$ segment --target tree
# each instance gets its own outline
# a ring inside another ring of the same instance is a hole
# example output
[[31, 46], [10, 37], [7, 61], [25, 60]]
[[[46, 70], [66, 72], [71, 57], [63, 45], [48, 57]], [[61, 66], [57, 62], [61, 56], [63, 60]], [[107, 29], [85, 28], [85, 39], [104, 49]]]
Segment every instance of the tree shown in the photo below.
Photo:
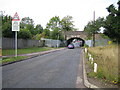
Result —
[[27, 29], [21, 29], [18, 33], [18, 38], [27, 39], [31, 39], [32, 37], [32, 36], [31, 32]]
[[[30, 37], [33, 37], [35, 33], [34, 33], [34, 22], [33, 19], [29, 18], [29, 17], [22, 18], [21, 22], [20, 22], [20, 27], [22, 31], [20, 33], [17, 34], [19, 34], [22, 33], [22, 35], [25, 35], [23, 34], [24, 32], [23, 30], [25, 30], [25, 33], [28, 33], [28, 37], [27, 38], [29, 37], [30, 38]], [[19, 35], [20, 36], [19, 38], [22, 38], [22, 36], [21, 35]], [[23, 38], [25, 39], [26, 36], [23, 36]], [[29, 36], [29, 35], [31, 35]], [[30, 34], [31, 33], [31, 34]], [[32, 36], [31, 36], [32, 35]]]
[[58, 29], [60, 30], [60, 18], [57, 16], [53, 17], [49, 20], [49, 23], [47, 23], [46, 28], [50, 30], [51, 31]]
[[37, 25], [36, 26], [34, 30], [34, 35], [39, 34], [41, 34], [43, 31], [43, 27], [39, 24]]
[[105, 28], [104, 33], [106, 35], [114, 41], [118, 42], [117, 41], [120, 43], [120, 37], [119, 39], [120, 33], [120, 1], [118, 1], [117, 5], [118, 3], [118, 8], [117, 10], [113, 4], [108, 7], [107, 10], [109, 13], [109, 14], [106, 18], [105, 24], [104, 27]]
[[74, 18], [71, 16], [67, 16], [65, 17], [61, 20], [61, 27], [63, 31], [74, 31], [75, 30], [72, 19]]
[[50, 30], [48, 29], [44, 29], [43, 33], [41, 34], [45, 37], [42, 38], [50, 38]]
[[12, 17], [7, 15], [5, 16], [3, 16], [2, 19], [2, 33], [3, 37], [7, 37], [11, 38], [14, 37], [14, 32], [12, 32]]
[[26, 18], [22, 18], [20, 25], [20, 26], [22, 29], [27, 27], [25, 26], [27, 25], [34, 25], [34, 23], [33, 19], [32, 19], [28, 17], [24, 17]]
[[59, 38], [61, 30], [60, 25], [60, 18], [57, 16], [53, 17], [52, 17], [49, 22], [48, 24], [47, 22], [46, 28], [50, 30], [50, 38], [53, 39], [61, 39]]
[[71, 16], [67, 16], [65, 17], [60, 21], [60, 25], [61, 29], [64, 34], [64, 39], [66, 40], [65, 32], [68, 31], [73, 31], [78, 30], [74, 28], [73, 21], [72, 22], [73, 17]]
[[92, 21], [88, 22], [89, 23], [85, 26], [84, 30], [87, 34], [89, 40], [93, 35], [93, 34], [98, 33], [100, 31], [100, 27], [103, 27], [104, 23], [104, 18], [100, 18], [100, 16], [96, 21]]
[[23, 17], [20, 23], [20, 28], [22, 29], [26, 29], [27, 28], [33, 35], [34, 33], [34, 23], [33, 19], [29, 18], [30, 17], [25, 17], [24, 19]]

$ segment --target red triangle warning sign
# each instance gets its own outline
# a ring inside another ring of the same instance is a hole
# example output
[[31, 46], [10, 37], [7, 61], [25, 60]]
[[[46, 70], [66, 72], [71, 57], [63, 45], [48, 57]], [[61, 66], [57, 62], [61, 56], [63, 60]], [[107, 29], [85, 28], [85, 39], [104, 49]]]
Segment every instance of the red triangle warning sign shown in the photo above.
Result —
[[17, 13], [17, 11], [13, 17], [12, 21], [19, 21], [20, 20], [18, 14]]

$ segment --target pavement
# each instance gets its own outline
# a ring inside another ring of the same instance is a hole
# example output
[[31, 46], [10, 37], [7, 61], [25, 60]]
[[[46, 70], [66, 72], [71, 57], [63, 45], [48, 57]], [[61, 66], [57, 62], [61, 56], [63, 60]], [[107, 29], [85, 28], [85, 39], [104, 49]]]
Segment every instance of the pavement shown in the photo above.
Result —
[[[99, 87], [92, 84], [88, 81], [86, 72], [85, 68], [84, 55], [84, 49], [82, 50], [83, 54], [83, 78], [84, 84], [87, 88], [91, 88], [94, 89], [99, 88]], [[26, 54], [21, 54], [17, 56], [30, 56], [30, 58], [32, 58], [36, 56], [47, 54], [53, 52], [66, 49], [67, 48], [59, 48], [61, 49], [56, 49], [47, 51], [39, 52]], [[15, 55], [10, 55], [8, 56], [1, 56], [4, 57], [13, 57]], [[11, 62], [14, 63], [16, 62]], [[12, 63], [7, 63], [10, 64]], [[6, 65], [6, 64], [5, 63], [5, 65]], [[4, 65], [3, 64], [3, 66], [4, 66]]]

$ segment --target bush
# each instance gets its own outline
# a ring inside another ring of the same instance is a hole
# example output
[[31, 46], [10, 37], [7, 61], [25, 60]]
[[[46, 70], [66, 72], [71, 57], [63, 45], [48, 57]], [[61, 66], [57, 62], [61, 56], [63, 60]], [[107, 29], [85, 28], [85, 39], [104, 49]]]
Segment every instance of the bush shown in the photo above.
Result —
[[18, 33], [18, 38], [27, 39], [31, 39], [32, 37], [32, 36], [31, 32], [27, 29], [21, 29]]
[[90, 47], [86, 44], [84, 44], [84, 47]]

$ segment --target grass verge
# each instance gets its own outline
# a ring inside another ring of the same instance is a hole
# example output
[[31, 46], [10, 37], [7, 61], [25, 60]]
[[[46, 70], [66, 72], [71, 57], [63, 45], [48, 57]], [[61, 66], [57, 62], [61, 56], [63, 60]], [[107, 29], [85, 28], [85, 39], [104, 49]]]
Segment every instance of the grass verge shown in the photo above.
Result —
[[[18, 54], [24, 54], [38, 52], [45, 51], [54, 49], [56, 48], [46, 47], [32, 47], [34, 48], [30, 48], [18, 49], [17, 53], [18, 51]], [[13, 49], [5, 49], [7, 50], [2, 50], [2, 54], [3, 56], [10, 55], [15, 55], [15, 50]]]
[[1, 65], [2, 64], [5, 64], [16, 61], [22, 60], [28, 58], [28, 56], [17, 56], [19, 57], [14, 57], [2, 58], [2, 60], [0, 60]]
[[[88, 73], [88, 76], [91, 77], [100, 78], [104, 80], [106, 82], [108, 82], [114, 84], [118, 84], [120, 83], [119, 80], [120, 76], [118, 74], [118, 45], [108, 45], [110, 46], [100, 47], [92, 47], [88, 48], [88, 52], [91, 53], [93, 58], [94, 58], [94, 62], [98, 64], [98, 66], [97, 73], [92, 72], [94, 71]], [[91, 67], [93, 68], [93, 66], [92, 64], [88, 64], [88, 65], [92, 65]], [[89, 61], [87, 62], [89, 63]]]

